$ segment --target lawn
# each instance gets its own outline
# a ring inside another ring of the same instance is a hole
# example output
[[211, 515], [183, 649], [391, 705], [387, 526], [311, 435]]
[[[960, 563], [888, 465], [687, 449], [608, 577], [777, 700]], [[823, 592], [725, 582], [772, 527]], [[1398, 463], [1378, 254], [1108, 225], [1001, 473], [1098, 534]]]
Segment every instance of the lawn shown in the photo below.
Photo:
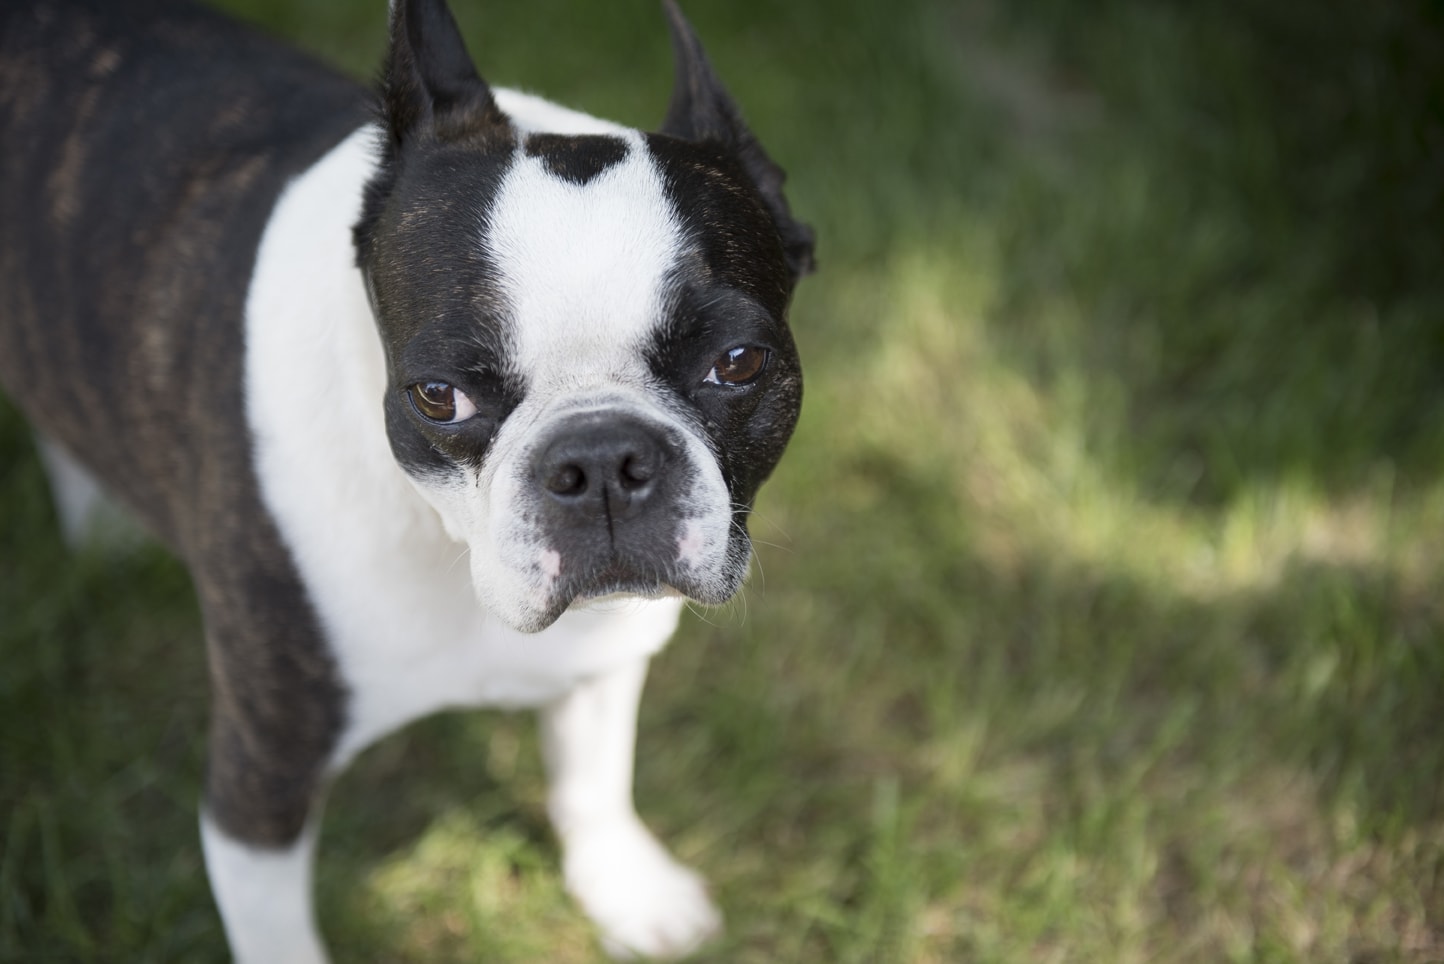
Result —
[[[1391, 4], [1002, 0], [795, 0], [787, 4], [690, 0], [688, 11], [758, 135], [788, 171], [793, 208], [817, 227], [820, 272], [801, 286], [792, 319], [808, 376], [804, 419], [752, 522], [760, 554], [744, 598], [694, 615], [655, 666], [642, 712], [636, 796], [645, 818], [712, 882], [729, 930], [698, 959], [719, 962], [1426, 962], [1444, 960], [1444, 79], [1444, 14], [1426, 0]], [[184, 572], [153, 547], [117, 558], [67, 552], [59, 540], [38, 462], [14, 409], [0, 405], [0, 960], [191, 961], [224, 959], [194, 830], [207, 702], [200, 628]], [[318, 875], [322, 924], [339, 961], [598, 961], [599, 945], [562, 890], [531, 717], [476, 712], [428, 719], [369, 751], [332, 795]], [[663, 19], [653, 2], [504, 4], [456, 3], [486, 76], [643, 127], [660, 121], [671, 77]], [[374, 72], [384, 33], [380, 0], [225, 0], [361, 77]]]

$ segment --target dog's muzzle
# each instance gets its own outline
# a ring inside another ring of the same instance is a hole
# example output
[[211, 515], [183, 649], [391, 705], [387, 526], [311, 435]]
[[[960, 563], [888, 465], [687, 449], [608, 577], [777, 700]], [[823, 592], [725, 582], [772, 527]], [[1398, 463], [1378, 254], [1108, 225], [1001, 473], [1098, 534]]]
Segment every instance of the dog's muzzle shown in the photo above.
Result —
[[538, 445], [531, 469], [546, 540], [560, 556], [556, 594], [574, 598], [625, 592], [656, 594], [673, 582], [677, 566], [678, 502], [689, 476], [680, 444], [667, 429], [629, 414], [599, 412], [571, 417]]

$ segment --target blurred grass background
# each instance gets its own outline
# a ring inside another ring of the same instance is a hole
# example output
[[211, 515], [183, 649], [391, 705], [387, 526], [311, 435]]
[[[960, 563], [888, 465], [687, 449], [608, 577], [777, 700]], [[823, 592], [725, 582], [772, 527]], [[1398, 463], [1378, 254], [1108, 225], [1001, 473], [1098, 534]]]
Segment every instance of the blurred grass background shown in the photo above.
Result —
[[[789, 455], [758, 505], [759, 562], [744, 601], [689, 620], [654, 670], [640, 730], [638, 798], [644, 817], [712, 881], [730, 927], [703, 961], [1293, 961], [1420, 962], [1444, 960], [1444, 15], [1437, 3], [914, 0], [691, 0], [686, 8], [756, 131], [789, 173], [793, 207], [817, 227], [822, 272], [802, 285], [792, 318], [809, 376], [805, 414]], [[224, 958], [193, 828], [206, 704], [199, 626], [184, 572], [155, 549], [116, 563], [63, 550], [28, 436], [11, 408], [0, 411], [0, 959], [198, 961]], [[432, 718], [368, 752], [332, 796], [319, 873], [321, 917], [339, 961], [592, 961], [600, 956], [588, 926], [562, 894], [531, 718], [480, 712]], [[665, 28], [651, 2], [455, 3], [485, 76], [643, 127], [662, 117], [671, 80]], [[383, 5], [332, 0], [225, 0], [224, 5], [367, 77], [382, 53]]]

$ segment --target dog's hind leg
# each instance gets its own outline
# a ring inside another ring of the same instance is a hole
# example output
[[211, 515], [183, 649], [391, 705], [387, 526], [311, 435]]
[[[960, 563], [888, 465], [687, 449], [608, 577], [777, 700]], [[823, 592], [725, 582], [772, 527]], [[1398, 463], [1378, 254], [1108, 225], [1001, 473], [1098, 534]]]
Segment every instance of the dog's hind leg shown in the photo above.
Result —
[[679, 864], [642, 824], [633, 806], [632, 787], [637, 709], [649, 661], [642, 659], [582, 684], [542, 712], [544, 749], [549, 773], [548, 811], [563, 845], [564, 873], [568, 889], [601, 930], [603, 946], [614, 957], [644, 956], [666, 958], [686, 955], [720, 931], [721, 917], [707, 895], [705, 884], [695, 872]]

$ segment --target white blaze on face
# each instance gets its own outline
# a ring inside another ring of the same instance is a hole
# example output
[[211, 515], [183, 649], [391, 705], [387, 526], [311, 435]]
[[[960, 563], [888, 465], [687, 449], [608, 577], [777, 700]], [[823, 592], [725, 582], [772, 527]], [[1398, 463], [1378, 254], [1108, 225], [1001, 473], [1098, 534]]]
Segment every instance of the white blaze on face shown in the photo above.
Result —
[[683, 235], [641, 134], [631, 131], [615, 135], [628, 146], [628, 155], [583, 184], [569, 182], [548, 171], [543, 157], [529, 157], [520, 150], [492, 208], [484, 248], [494, 261], [515, 320], [510, 342], [517, 368], [527, 378], [529, 391], [641, 382], [647, 375], [641, 349], [662, 322], [664, 281], [682, 251]]
[[523, 141], [491, 207], [480, 244], [493, 267], [508, 309], [507, 362], [525, 382], [524, 398], [499, 429], [475, 484], [456, 487], [455, 496], [469, 504], [453, 511], [466, 517], [474, 585], [482, 602], [515, 626], [525, 626], [554, 605], [558, 586], [570, 577], [565, 551], [534, 527], [536, 489], [531, 466], [536, 444], [567, 419], [585, 411], [612, 411], [672, 430], [681, 443], [681, 470], [693, 481], [672, 507], [680, 526], [676, 561], [702, 584], [725, 584], [731, 502], [713, 451], [652, 377], [645, 351], [667, 321], [668, 276], [685, 253], [686, 238], [644, 140], [639, 132], [619, 130], [610, 135], [626, 146], [625, 155], [580, 185], [553, 174], [543, 157], [527, 157]]

